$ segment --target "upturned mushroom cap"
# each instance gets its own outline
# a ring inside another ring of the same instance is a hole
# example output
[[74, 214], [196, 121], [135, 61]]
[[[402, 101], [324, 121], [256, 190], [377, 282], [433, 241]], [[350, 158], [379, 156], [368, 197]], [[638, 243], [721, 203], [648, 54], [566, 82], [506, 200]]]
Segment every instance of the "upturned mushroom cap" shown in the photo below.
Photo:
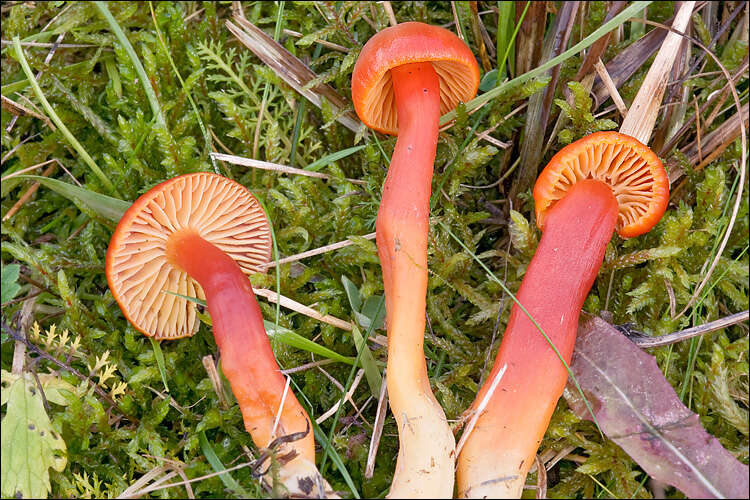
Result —
[[669, 197], [669, 181], [661, 162], [655, 153], [636, 139], [614, 131], [591, 134], [561, 149], [550, 161], [538, 178], [533, 191], [538, 226], [542, 230], [545, 218], [545, 211], [565, 195], [570, 187], [581, 179], [593, 179], [601, 181], [610, 186], [619, 204], [619, 212], [616, 230], [621, 237], [628, 238], [646, 233], [659, 221], [666, 209]]
[[231, 256], [246, 274], [257, 272], [270, 260], [272, 246], [270, 225], [258, 200], [243, 186], [229, 179], [210, 173], [194, 173], [173, 178], [154, 187], [135, 201], [120, 220], [110, 242], [106, 257], [106, 275], [111, 292], [127, 318], [140, 332], [158, 339], [176, 339], [194, 334], [199, 325], [196, 313], [196, 304], [175, 294], [204, 299], [204, 293], [199, 284], [184, 271], [173, 265], [167, 255], [168, 242], [174, 234], [195, 233]]
[[389, 69], [406, 63], [431, 62], [439, 78], [441, 99], [440, 112], [444, 114], [455, 108], [459, 102], [467, 102], [476, 95], [480, 79], [478, 65], [469, 47], [453, 33], [443, 28], [418, 22], [406, 22], [382, 30], [368, 40], [357, 59], [352, 76], [352, 96], [355, 109], [361, 120], [369, 127], [387, 134], [398, 135], [398, 120]]

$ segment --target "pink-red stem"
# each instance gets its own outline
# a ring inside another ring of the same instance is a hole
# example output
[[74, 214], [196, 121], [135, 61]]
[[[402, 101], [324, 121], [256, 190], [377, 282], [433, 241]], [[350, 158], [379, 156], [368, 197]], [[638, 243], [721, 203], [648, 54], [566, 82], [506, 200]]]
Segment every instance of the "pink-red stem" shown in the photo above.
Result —
[[277, 364], [264, 327], [261, 311], [247, 277], [235, 261], [221, 250], [193, 232], [173, 234], [169, 242], [168, 254], [171, 261], [186, 272], [202, 286], [212, 321], [214, 337], [220, 352], [222, 369], [240, 406], [246, 428], [259, 448], [267, 447], [270, 441], [276, 437], [286, 434], [309, 431], [304, 438], [293, 443], [294, 449], [314, 464], [314, 437], [306, 414], [291, 390], [287, 391], [280, 419], [274, 433], [273, 428], [281, 403], [286, 381]]
[[[459, 495], [467, 497], [520, 497], [527, 473], [567, 380], [567, 370], [542, 334], [521, 309], [514, 304], [493, 368], [472, 407], [476, 407], [483, 398], [498, 371], [507, 364], [507, 369], [461, 452], [458, 463]], [[564, 197], [548, 210], [541, 240], [516, 297], [541, 327], [567, 363], [572, 354], [580, 311], [602, 263], [606, 246], [612, 236], [618, 214], [617, 202], [609, 186], [599, 181], [585, 180], [574, 185]]]

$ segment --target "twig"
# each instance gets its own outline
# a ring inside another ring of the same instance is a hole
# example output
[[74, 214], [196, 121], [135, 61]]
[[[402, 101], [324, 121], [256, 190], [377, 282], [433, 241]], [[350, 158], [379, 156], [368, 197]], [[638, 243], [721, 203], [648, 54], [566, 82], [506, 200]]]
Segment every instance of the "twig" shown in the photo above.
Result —
[[685, 29], [688, 23], [696, 1], [686, 1], [681, 6], [676, 16], [671, 29], [665, 38], [659, 51], [620, 128], [620, 132], [635, 138], [644, 144], [648, 144], [666, 87], [667, 77], [672, 67], [676, 55], [682, 43]]
[[650, 348], [673, 344], [679, 342], [714, 331], [723, 329], [729, 326], [743, 322], [748, 320], [750, 316], [747, 310], [701, 325], [658, 337], [650, 337], [640, 332], [629, 330], [627, 337], [641, 348]]
[[628, 110], [617, 89], [615, 84], [605, 66], [600, 59], [594, 64], [594, 67], [601, 80], [608, 92], [620, 114], [623, 118], [628, 114]]
[[382, 6], [387, 15], [392, 26], [396, 26], [399, 22], [397, 21], [392, 7], [390, 1], [382, 1], [380, 2], [379, 2]]
[[387, 402], [388, 400], [387, 393], [386, 373], [384, 369], [376, 413], [375, 421], [373, 425], [373, 430], [370, 442], [365, 472], [365, 478], [369, 479], [373, 477], [376, 456], [383, 430], [387, 408]]
[[[278, 261], [278, 265], [280, 265], [304, 259], [313, 256], [344, 248], [355, 243], [349, 239], [303, 252], [298, 254], [283, 258]], [[265, 270], [277, 266], [277, 264], [275, 260], [265, 264]], [[360, 236], [366, 239], [371, 239], [375, 238], [375, 232]]]
[[253, 288], [253, 292], [257, 295], [265, 298], [274, 304], [278, 303], [282, 306], [318, 320], [322, 322], [330, 324], [346, 331], [351, 331], [352, 327], [351, 323], [345, 321], [330, 315], [323, 315], [314, 309], [310, 307], [295, 301], [278, 293], [274, 290]]
[[[289, 174], [293, 174], [328, 180], [334, 178], [333, 176], [317, 172], [301, 169], [280, 164], [220, 153], [212, 152], [210, 154], [213, 158], [230, 163], [259, 169], [276, 171]], [[345, 180], [354, 184], [363, 185], [367, 185], [366, 181], [345, 178]]]
[[[11, 208], [2, 218], [3, 223], [4, 222], [10, 219], [31, 197], [40, 187], [40, 181], [35, 181], [18, 200]], [[53, 164], [48, 167], [40, 174], [44, 177], [48, 177], [52, 173], [57, 166]]]
[[[314, 42], [321, 45], [344, 53], [349, 53], [350, 49], [341, 45], [321, 39], [316, 39]], [[285, 28], [281, 31], [287, 35], [292, 36], [296, 38], [300, 38], [304, 35], [299, 32]]]
[[535, 462], [537, 466], [537, 474], [536, 499], [542, 499], [546, 498], [548, 481], [547, 480], [547, 470], [540, 460], [539, 455], [535, 455]]
[[507, 368], [507, 364], [502, 367], [495, 376], [489, 388], [475, 410], [459, 441], [456, 446], [455, 457], [458, 457], [462, 448], [475, 427], [479, 417], [486, 407], [498, 384], [502, 378]]
[[[364, 374], [364, 369], [360, 369], [357, 373], [353, 382], [348, 392], [347, 390], [344, 400], [349, 400], [356, 410], [356, 406], [351, 399], [352, 394], [359, 384]], [[330, 409], [316, 419], [316, 423], [319, 425], [327, 419], [336, 413], [340, 405], [342, 400], [340, 398]]]

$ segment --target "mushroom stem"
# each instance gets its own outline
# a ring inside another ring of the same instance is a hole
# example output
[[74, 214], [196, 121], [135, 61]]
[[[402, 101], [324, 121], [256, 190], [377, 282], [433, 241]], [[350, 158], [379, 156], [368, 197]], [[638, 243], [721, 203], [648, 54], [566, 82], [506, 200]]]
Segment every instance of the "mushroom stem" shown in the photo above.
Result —
[[[280, 456], [294, 450], [296, 457], [281, 468], [282, 483], [293, 493], [298, 491], [297, 480], [307, 477], [316, 480], [314, 437], [307, 415], [292, 392], [288, 390], [281, 409], [286, 380], [277, 364], [264, 327], [261, 311], [246, 275], [231, 257], [195, 232], [181, 231], [172, 234], [167, 241], [167, 257], [171, 264], [185, 271], [200, 284], [205, 294], [207, 306], [212, 319], [214, 337], [220, 352], [222, 369], [240, 406], [246, 430], [250, 433], [255, 444], [264, 449], [276, 437], [299, 432], [308, 432], [303, 438], [287, 444], [278, 450]], [[280, 417], [274, 429], [277, 414], [281, 408]]]
[[[458, 494], [465, 498], [519, 498], [529, 469], [567, 380], [567, 371], [545, 338], [519, 307], [514, 305], [493, 369], [487, 380], [492, 381], [497, 371], [507, 363], [507, 370], [461, 451], [457, 466]], [[589, 179], [574, 184], [565, 196], [547, 211], [541, 240], [516, 297], [544, 331], [566, 362], [570, 361], [576, 336], [579, 313], [601, 265], [607, 244], [612, 236], [618, 216], [618, 204], [611, 187], [600, 181]], [[482, 400], [490, 384], [486, 382], [475, 399], [474, 407]]]
[[438, 76], [430, 63], [412, 63], [390, 69], [399, 125], [399, 134], [385, 183], [376, 225], [377, 243], [385, 287], [388, 341], [387, 383], [390, 405], [398, 426], [400, 445], [394, 477], [389, 496], [396, 497], [450, 498], [453, 490], [455, 441], [444, 414], [431, 390], [423, 352], [427, 282], [427, 250], [429, 201], [440, 114], [440, 92]]

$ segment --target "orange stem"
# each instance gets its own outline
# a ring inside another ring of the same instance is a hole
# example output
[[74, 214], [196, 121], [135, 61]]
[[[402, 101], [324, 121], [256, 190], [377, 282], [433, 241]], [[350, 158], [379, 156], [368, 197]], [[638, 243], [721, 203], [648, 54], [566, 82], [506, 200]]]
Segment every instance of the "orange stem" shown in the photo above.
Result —
[[453, 452], [455, 444], [443, 412], [431, 391], [423, 352], [427, 282], [427, 250], [429, 203], [440, 113], [440, 92], [438, 76], [430, 63], [412, 63], [390, 69], [399, 125], [399, 134], [385, 183], [376, 225], [376, 236], [385, 289], [388, 338], [387, 381], [390, 405], [399, 427], [400, 448], [390, 497], [427, 496], [451, 496], [453, 487]]
[[[518, 306], [514, 304], [492, 371], [474, 401], [472, 409], [482, 400], [498, 371], [507, 364], [507, 369], [461, 451], [458, 461], [458, 487], [460, 497], [520, 497], [527, 474], [567, 380], [567, 371], [546, 339]], [[618, 205], [610, 187], [602, 182], [588, 179], [578, 182], [547, 213], [542, 237], [516, 297], [541, 327], [567, 363], [571, 357], [576, 336], [579, 313], [600, 268], [606, 247], [613, 233], [618, 214]]]
[[303, 439], [292, 442], [290, 446], [305, 458], [314, 464], [314, 436], [306, 414], [291, 390], [287, 390], [282, 412], [274, 433], [273, 426], [280, 407], [286, 381], [277, 364], [264, 327], [262, 314], [247, 277], [236, 262], [222, 251], [193, 232], [173, 233], [168, 243], [167, 253], [173, 264], [184, 270], [202, 286], [212, 321], [214, 337], [220, 352], [222, 369], [229, 382], [242, 412], [245, 427], [259, 448], [267, 447], [270, 441], [279, 436], [310, 430]]

